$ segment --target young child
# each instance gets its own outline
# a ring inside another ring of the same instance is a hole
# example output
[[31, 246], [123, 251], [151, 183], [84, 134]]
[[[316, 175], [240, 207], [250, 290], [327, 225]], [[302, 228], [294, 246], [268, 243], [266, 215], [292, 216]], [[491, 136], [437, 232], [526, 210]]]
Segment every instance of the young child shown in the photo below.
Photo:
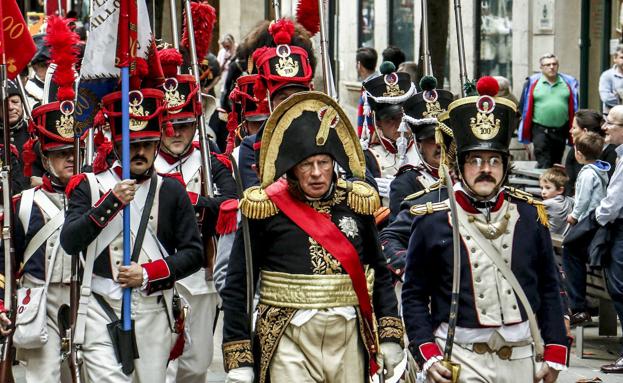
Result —
[[549, 225], [550, 233], [562, 235], [567, 227], [567, 217], [573, 209], [573, 199], [569, 197], [565, 196], [565, 185], [568, 181], [568, 177], [562, 169], [556, 168], [549, 168], [539, 178], [542, 198], [547, 210], [549, 218]]
[[610, 169], [610, 164], [598, 159], [603, 149], [604, 139], [599, 134], [592, 132], [587, 132], [579, 137], [575, 143], [575, 156], [578, 163], [584, 165], [578, 174], [575, 186], [575, 203], [572, 213], [567, 217], [567, 222], [573, 225], [584, 218], [588, 216], [590, 212], [596, 208], [605, 196], [608, 182], [608, 172]]

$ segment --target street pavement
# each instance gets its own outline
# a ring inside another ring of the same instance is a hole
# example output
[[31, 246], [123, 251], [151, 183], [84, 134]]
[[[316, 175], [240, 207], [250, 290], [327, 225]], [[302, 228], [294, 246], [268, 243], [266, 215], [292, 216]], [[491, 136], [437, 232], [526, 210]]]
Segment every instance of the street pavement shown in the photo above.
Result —
[[[580, 359], [576, 354], [575, 346], [572, 350], [569, 369], [561, 373], [558, 380], [559, 383], [575, 383], [580, 379], [594, 378], [599, 377], [603, 383], [623, 383], [623, 375], [610, 375], [601, 373], [599, 369], [602, 364], [610, 363], [616, 359], [619, 347], [618, 337], [601, 337], [597, 335], [598, 328], [594, 327], [590, 327], [585, 329], [584, 341], [585, 345], [584, 354], [584, 358]], [[221, 349], [222, 335], [222, 321], [219, 321], [215, 338], [215, 346], [214, 359], [209, 371], [208, 383], [223, 383], [225, 379]], [[16, 383], [25, 383], [22, 369], [18, 367], [15, 371], [16, 375]], [[619, 329], [619, 337], [621, 334], [621, 329]]]

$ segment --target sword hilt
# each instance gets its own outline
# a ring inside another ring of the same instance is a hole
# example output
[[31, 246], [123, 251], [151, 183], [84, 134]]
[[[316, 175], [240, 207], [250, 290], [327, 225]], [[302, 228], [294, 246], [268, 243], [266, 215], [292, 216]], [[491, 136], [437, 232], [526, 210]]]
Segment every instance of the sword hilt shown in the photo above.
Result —
[[449, 360], [445, 360], [445, 359], [441, 361], [441, 365], [446, 368], [450, 371], [452, 375], [451, 380], [452, 383], [458, 383], [461, 367], [462, 366], [458, 363], [452, 362]]

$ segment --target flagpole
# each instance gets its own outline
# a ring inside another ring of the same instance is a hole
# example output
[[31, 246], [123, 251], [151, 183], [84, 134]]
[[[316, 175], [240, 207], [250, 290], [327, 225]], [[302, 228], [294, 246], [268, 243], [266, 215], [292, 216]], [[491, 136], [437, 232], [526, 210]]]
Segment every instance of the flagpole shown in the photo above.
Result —
[[[121, 100], [122, 122], [122, 179], [126, 180], [130, 178], [129, 122], [129, 67], [130, 63], [129, 50], [129, 2], [134, 0], [121, 0], [120, 7], [119, 30], [119, 48], [121, 59]], [[123, 216], [123, 266], [129, 266], [131, 261], [131, 256], [130, 243], [131, 239], [130, 232], [130, 203], [124, 207]], [[131, 288], [123, 288], [123, 300], [122, 325], [124, 331], [131, 331]]]

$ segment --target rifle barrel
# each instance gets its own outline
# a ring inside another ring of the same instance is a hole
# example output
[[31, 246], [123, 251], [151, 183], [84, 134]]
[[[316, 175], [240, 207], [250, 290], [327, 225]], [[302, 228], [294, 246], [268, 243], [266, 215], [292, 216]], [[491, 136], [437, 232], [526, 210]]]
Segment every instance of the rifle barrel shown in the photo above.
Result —
[[[211, 164], [209, 154], [210, 153], [206, 136], [205, 122], [206, 122], [202, 112], [198, 119], [199, 137], [203, 171], [202, 174], [202, 182], [204, 190], [204, 194], [210, 197], [214, 197], [214, 191], [212, 177]], [[199, 90], [197, 93], [198, 102], [203, 106], [200, 77], [197, 55], [191, 4], [190, 0], [185, 0], [185, 7], [190, 48], [192, 71]]]

